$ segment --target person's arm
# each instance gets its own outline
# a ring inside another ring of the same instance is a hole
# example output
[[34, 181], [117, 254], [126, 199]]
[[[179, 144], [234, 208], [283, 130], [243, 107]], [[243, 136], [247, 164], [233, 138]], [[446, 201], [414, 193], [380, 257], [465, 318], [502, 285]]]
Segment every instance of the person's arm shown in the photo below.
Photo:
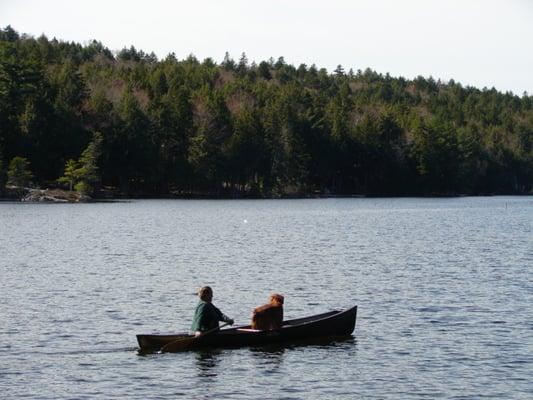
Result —
[[218, 320], [221, 321], [228, 323], [229, 325], [233, 325], [234, 324], [234, 320], [230, 318], [221, 312], [217, 307], [213, 305], [218, 317]]

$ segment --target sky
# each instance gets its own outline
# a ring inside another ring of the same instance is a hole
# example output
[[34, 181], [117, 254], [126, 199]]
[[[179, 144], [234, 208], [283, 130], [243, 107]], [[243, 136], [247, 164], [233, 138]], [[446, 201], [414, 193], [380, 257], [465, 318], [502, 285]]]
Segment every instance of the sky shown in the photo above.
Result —
[[302, 63], [333, 71], [339, 63], [346, 71], [369, 68], [381, 73], [411, 79], [419, 75], [447, 81], [452, 79], [466, 86], [494, 88], [503, 92], [510, 91], [521, 96], [525, 90], [533, 95], [533, 0], [269, 0], [142, 0], [0, 0], [0, 28], [10, 25], [20, 33], [82, 43], [96, 39], [112, 50], [133, 46], [148, 53], [153, 52], [161, 59], [173, 51], [179, 60], [192, 53], [200, 60], [210, 57], [219, 63], [227, 50], [236, 61], [244, 51], [249, 60], [258, 62], [283, 56], [287, 62], [296, 66]]

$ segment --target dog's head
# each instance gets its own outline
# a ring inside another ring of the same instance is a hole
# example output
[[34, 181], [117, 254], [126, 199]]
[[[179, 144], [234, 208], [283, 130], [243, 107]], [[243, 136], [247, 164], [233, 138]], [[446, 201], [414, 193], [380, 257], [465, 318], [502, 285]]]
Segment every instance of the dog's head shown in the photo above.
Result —
[[284, 301], [284, 297], [280, 294], [276, 293], [270, 295], [270, 303], [278, 305], [283, 305]]

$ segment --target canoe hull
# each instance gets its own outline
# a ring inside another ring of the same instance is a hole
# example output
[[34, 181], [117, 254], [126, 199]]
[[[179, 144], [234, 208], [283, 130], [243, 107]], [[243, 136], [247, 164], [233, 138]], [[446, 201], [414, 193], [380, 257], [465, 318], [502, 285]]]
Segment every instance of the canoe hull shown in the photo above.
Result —
[[[305, 340], [324, 338], [335, 336], [346, 336], [351, 334], [355, 327], [357, 310], [357, 306], [343, 311], [333, 311], [309, 317], [284, 321], [282, 329], [270, 331], [252, 331], [249, 325], [220, 330], [217, 334], [210, 334], [196, 340], [186, 349], [193, 349], [217, 347], [230, 347], [253, 346], [300, 341]], [[165, 345], [181, 338], [192, 337], [186, 334], [174, 334], [172, 335], [136, 335], [141, 352], [151, 352], [158, 351]]]

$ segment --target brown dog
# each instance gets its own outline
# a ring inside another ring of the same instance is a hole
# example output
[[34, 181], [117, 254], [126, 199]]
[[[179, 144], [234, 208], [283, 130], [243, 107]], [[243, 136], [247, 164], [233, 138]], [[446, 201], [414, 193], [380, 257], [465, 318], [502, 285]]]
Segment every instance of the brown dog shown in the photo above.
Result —
[[269, 299], [269, 303], [254, 309], [252, 319], [251, 328], [259, 330], [274, 330], [282, 328], [283, 318], [283, 309], [284, 297], [279, 294], [272, 294]]

